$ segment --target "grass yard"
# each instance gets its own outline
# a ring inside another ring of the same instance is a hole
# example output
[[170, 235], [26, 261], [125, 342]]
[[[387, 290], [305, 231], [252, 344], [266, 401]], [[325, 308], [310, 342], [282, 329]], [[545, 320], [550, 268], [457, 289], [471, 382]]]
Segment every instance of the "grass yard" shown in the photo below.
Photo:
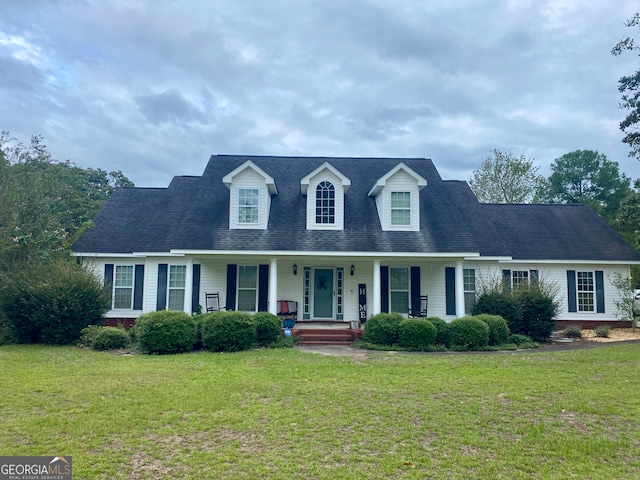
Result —
[[0, 455], [73, 455], [74, 479], [230, 478], [235, 479], [428, 479], [561, 479], [640, 479], [640, 344], [548, 353], [532, 351], [494, 354], [365, 354], [356, 358], [322, 356], [293, 349], [219, 354], [202, 352], [170, 356], [120, 355], [63, 347], [25, 346], [0, 346]]

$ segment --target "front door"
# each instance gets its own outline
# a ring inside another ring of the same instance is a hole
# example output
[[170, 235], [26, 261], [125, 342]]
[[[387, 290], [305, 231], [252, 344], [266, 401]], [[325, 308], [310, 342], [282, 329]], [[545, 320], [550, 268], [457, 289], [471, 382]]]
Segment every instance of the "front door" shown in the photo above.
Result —
[[317, 319], [334, 319], [334, 270], [327, 268], [315, 268], [313, 278], [313, 317]]

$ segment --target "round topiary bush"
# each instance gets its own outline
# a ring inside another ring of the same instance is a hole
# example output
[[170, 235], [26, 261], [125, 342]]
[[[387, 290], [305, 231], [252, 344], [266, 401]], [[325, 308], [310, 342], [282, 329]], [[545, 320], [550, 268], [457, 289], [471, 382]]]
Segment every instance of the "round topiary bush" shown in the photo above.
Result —
[[95, 334], [91, 343], [91, 348], [95, 350], [112, 350], [116, 349], [127, 348], [129, 344], [129, 337], [127, 333], [124, 329], [107, 326], [105, 327], [101, 327], [99, 331]]
[[505, 292], [497, 290], [491, 290], [480, 294], [477, 299], [472, 311], [472, 315], [476, 316], [484, 313], [492, 315], [498, 315], [506, 320], [510, 331], [514, 333], [526, 333], [521, 331], [521, 327], [523, 316], [523, 309], [519, 299], [514, 296], [511, 292]]
[[253, 319], [255, 323], [258, 345], [263, 346], [267, 346], [274, 343], [283, 335], [282, 330], [282, 321], [277, 316], [267, 312], [259, 312], [253, 315]]
[[438, 317], [428, 317], [426, 320], [430, 321], [435, 327], [437, 332], [436, 335], [435, 344], [449, 347], [449, 324], [444, 320]]
[[489, 345], [494, 346], [501, 345], [507, 343], [510, 334], [508, 325], [505, 319], [498, 315], [481, 314], [474, 317], [482, 321], [488, 325], [489, 329]]
[[413, 318], [402, 320], [399, 325], [398, 340], [398, 344], [402, 347], [418, 350], [424, 350], [435, 343], [437, 332], [436, 328], [433, 323], [425, 319]]
[[202, 341], [204, 348], [213, 351], [224, 351], [231, 352], [245, 350], [252, 348], [257, 344], [257, 337], [256, 326], [250, 314], [244, 312], [230, 311], [220, 311], [202, 315]]
[[459, 350], [478, 350], [487, 346], [489, 341], [489, 328], [487, 324], [477, 318], [471, 317], [455, 318], [450, 324], [449, 333], [450, 331], [450, 342], [452, 349]]
[[153, 354], [171, 354], [189, 351], [193, 349], [197, 339], [196, 325], [191, 316], [184, 312], [166, 310], [148, 313], [140, 316], [136, 322], [133, 333], [142, 352]]
[[399, 326], [400, 322], [404, 319], [401, 314], [393, 313], [382, 313], [371, 316], [366, 322], [362, 338], [362, 341], [380, 345], [393, 345], [398, 342]]

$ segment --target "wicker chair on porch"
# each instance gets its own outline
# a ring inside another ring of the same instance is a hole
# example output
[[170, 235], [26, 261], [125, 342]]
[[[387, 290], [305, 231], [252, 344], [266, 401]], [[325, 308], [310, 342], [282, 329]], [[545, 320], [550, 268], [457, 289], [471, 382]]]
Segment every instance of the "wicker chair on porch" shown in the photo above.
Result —
[[220, 299], [219, 292], [215, 293], [205, 293], [206, 307], [206, 312], [210, 312], [222, 310], [226, 310], [226, 307], [222, 307], [220, 304]]
[[428, 300], [428, 295], [421, 295], [419, 305], [412, 305], [408, 313], [408, 317], [413, 318], [427, 318]]

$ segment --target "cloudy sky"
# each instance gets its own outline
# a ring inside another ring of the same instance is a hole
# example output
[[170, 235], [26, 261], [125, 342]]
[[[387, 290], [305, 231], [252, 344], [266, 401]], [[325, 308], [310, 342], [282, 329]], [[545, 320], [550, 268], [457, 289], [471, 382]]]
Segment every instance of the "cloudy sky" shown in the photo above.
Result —
[[54, 157], [82, 166], [121, 171], [139, 186], [167, 186], [173, 175], [201, 175], [211, 154], [419, 157], [432, 158], [444, 179], [468, 179], [485, 154], [494, 148], [535, 159], [545, 175], [553, 159], [576, 149], [596, 149], [618, 163], [629, 177], [640, 178], [640, 162], [629, 157], [618, 126], [625, 113], [618, 108], [617, 79], [638, 69], [638, 56], [613, 57], [609, 51], [623, 37], [637, 33], [623, 24], [638, 8], [637, 0], [470, 0], [430, 1], [408, 0], [67, 0], [0, 0], [0, 128], [27, 144], [32, 134], [42, 134]]

